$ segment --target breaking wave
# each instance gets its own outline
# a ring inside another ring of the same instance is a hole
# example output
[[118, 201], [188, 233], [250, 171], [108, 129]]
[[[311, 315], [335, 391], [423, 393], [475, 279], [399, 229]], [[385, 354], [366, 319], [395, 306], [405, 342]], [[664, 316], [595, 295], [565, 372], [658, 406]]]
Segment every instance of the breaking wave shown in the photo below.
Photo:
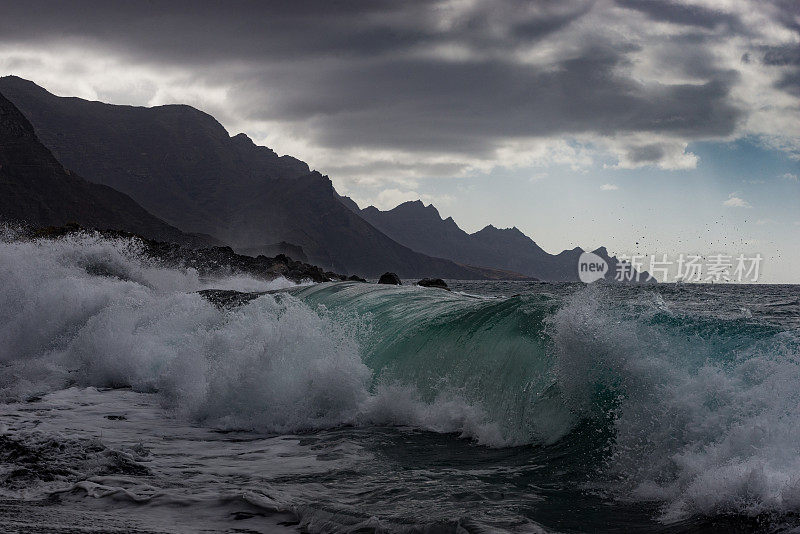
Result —
[[[544, 448], [565, 440], [588, 440], [588, 448], [603, 451], [589, 487], [626, 500], [663, 502], [662, 521], [673, 521], [696, 515], [786, 513], [800, 512], [800, 343], [797, 332], [750, 319], [676, 313], [655, 293], [641, 293], [639, 299], [618, 299], [611, 288], [581, 288], [568, 297], [540, 294], [488, 300], [434, 289], [343, 283], [298, 287], [284, 280], [266, 282], [236, 275], [204, 280], [192, 269], [166, 269], [142, 257], [134, 240], [109, 240], [87, 233], [58, 240], [26, 241], [6, 236], [0, 243], [0, 398], [7, 401], [33, 397], [68, 386], [125, 387], [156, 393], [174, 414], [220, 428], [244, 428], [283, 433], [351, 425], [406, 425], [439, 432], [456, 432], [490, 446], [532, 445]], [[217, 307], [196, 292], [208, 288], [248, 291], [286, 290], [264, 294], [233, 310]], [[597, 432], [577, 432], [588, 424]]]

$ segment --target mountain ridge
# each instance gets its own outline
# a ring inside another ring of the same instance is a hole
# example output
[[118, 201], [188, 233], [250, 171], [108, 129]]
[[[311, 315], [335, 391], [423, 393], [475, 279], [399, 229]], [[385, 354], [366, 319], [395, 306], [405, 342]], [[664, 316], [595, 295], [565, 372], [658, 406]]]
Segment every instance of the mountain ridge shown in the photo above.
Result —
[[375, 276], [392, 269], [404, 277], [485, 278], [492, 269], [479, 269], [419, 253], [392, 240], [342, 204], [329, 179], [292, 156], [278, 156], [269, 148], [256, 146], [244, 133], [232, 136], [210, 115], [183, 104], [152, 107], [119, 106], [75, 98], [54, 96], [34, 83], [14, 76], [0, 79], [0, 90], [26, 115], [42, 141], [64, 165], [95, 181], [125, 192], [150, 212], [182, 230], [207, 233], [239, 250], [285, 241], [302, 248], [310, 262], [335, 271]]
[[[443, 219], [434, 204], [425, 205], [421, 200], [407, 201], [390, 210], [382, 211], [371, 205], [361, 210], [352, 199], [344, 197], [342, 201], [352, 209], [359, 209], [359, 213], [376, 227], [397, 241], [423, 253], [448, 258], [460, 263], [484, 265], [492, 268], [512, 271], [543, 280], [558, 281], [573, 281], [578, 279], [578, 264], [580, 256], [585, 251], [579, 246], [556, 254], [549, 254], [532, 239], [516, 227], [502, 229], [490, 224], [471, 234], [461, 229], [451, 217]], [[613, 279], [619, 262], [616, 257], [609, 255], [606, 247], [602, 246], [592, 251], [606, 261], [609, 267], [606, 279]], [[648, 277], [647, 273], [641, 273], [644, 278]]]
[[159, 239], [191, 246], [206, 246], [220, 244], [209, 236], [185, 233], [154, 216], [128, 196], [105, 185], [91, 183], [64, 167], [38, 139], [31, 124], [10, 100], [0, 93], [0, 216], [7, 223], [28, 225], [33, 227], [56, 226], [73, 223], [100, 229], [117, 229], [132, 232], [153, 239]]
[[[362, 210], [354, 201], [337, 193], [329, 177], [313, 170], [301, 160], [255, 144], [245, 133], [231, 135], [212, 115], [180, 103], [153, 107], [123, 106], [54, 95], [30, 81], [10, 76], [0, 78], [0, 90], [24, 113], [39, 139], [64, 166], [76, 170], [82, 177], [123, 192], [153, 215], [175, 228], [188, 232], [206, 234], [249, 254], [272, 253], [278, 247], [292, 251], [324, 269], [375, 277], [390, 269], [404, 278], [429, 277], [474, 279], [507, 277], [520, 279], [577, 280], [578, 248], [551, 256], [517, 228], [499, 229], [490, 224], [471, 234], [464, 232], [450, 216], [444, 220], [436, 207], [417, 201], [402, 204], [384, 213], [371, 206]], [[616, 258], [604, 256], [614, 268]]]

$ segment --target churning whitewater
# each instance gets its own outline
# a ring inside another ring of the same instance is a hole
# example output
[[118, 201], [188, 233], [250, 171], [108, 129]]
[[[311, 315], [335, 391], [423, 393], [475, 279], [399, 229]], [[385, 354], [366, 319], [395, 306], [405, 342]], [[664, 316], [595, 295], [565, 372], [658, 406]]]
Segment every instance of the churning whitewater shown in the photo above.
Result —
[[[795, 525], [800, 505], [800, 306], [796, 288], [638, 287], [493, 282], [453, 284], [457, 291], [348, 282], [297, 286], [283, 279], [267, 282], [229, 273], [207, 280], [192, 269], [165, 268], [141, 254], [137, 240], [104, 238], [90, 233], [51, 240], [23, 240], [7, 229], [0, 241], [0, 403], [0, 487], [9, 507], [49, 502], [37, 511], [49, 522], [78, 513], [104, 521], [128, 521], [123, 528], [147, 530], [147, 517], [179, 517], [182, 530], [196, 531], [196, 517], [223, 529], [243, 525], [253, 531], [407, 530], [592, 531], [625, 511], [629, 531], [744, 526], [773, 530]], [[215, 305], [197, 291], [214, 288], [259, 293], [258, 297], [234, 308]]]

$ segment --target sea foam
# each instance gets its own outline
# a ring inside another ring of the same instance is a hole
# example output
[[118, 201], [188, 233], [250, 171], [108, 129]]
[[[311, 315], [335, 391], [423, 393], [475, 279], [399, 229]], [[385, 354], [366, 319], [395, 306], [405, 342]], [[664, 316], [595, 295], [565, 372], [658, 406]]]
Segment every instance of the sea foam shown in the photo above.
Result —
[[697, 515], [782, 513], [800, 511], [800, 346], [796, 332], [782, 331], [741, 320], [737, 322], [685, 317], [670, 312], [658, 296], [633, 308], [613, 304], [606, 289], [590, 288], [573, 295], [552, 319], [556, 358], [555, 370], [565, 403], [585, 417], [610, 416], [614, 431], [605, 473], [611, 480], [611, 492], [625, 499], [664, 502], [661, 519], [670, 522]]
[[23, 241], [7, 238], [0, 245], [0, 395], [6, 401], [33, 397], [68, 386], [123, 387], [158, 393], [166, 407], [180, 416], [222, 428], [290, 432], [347, 425], [398, 424], [473, 435], [495, 442], [499, 439], [480, 410], [455, 397], [445, 396], [430, 403], [422, 402], [413, 385], [385, 384], [372, 390], [372, 373], [362, 360], [359, 340], [365, 329], [358, 319], [340, 320], [321, 306], [313, 308], [289, 294], [266, 294], [234, 310], [219, 309], [196, 292], [201, 289], [212, 288], [265, 291], [293, 286], [284, 279], [267, 282], [238, 275], [210, 280], [201, 279], [193, 269], [166, 269], [141, 256], [136, 240], [103, 238], [89, 233], [55, 240]]
[[576, 438], [575, 429], [587, 420], [606, 428], [590, 446], [607, 452], [588, 485], [621, 499], [662, 502], [662, 521], [674, 521], [697, 515], [783, 513], [800, 511], [800, 344], [797, 332], [758, 323], [746, 317], [723, 318], [676, 313], [658, 294], [643, 292], [635, 299], [615, 299], [608, 288], [589, 287], [563, 300], [536, 296], [482, 300], [416, 288], [389, 288], [359, 284], [326, 285], [261, 296], [236, 309], [219, 309], [196, 292], [207, 287], [262, 291], [292, 286], [285, 280], [268, 282], [236, 275], [212, 280], [202, 279], [193, 269], [167, 269], [141, 256], [135, 240], [109, 240], [88, 233], [55, 240], [27, 241], [5, 236], [0, 243], [0, 400], [26, 399], [69, 386], [126, 387], [156, 394], [174, 415], [215, 427], [285, 433], [349, 425], [406, 425], [439, 432], [454, 432], [492, 446], [555, 443]]

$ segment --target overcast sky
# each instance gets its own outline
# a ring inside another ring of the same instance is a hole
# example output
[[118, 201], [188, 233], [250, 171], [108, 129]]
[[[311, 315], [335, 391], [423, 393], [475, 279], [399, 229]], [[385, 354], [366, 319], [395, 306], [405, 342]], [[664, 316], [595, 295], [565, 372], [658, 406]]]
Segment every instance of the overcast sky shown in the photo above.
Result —
[[606, 245], [616, 253], [762, 252], [766, 281], [800, 281], [800, 3], [795, 0], [642, 0], [464, 1], [422, 2], [411, 1], [161, 2], [0, 2], [0, 75], [16, 73], [58, 94], [129, 104], [189, 103], [217, 117], [234, 134], [242, 131], [280, 153], [297, 156], [332, 178], [338, 190], [359, 202], [389, 208], [404, 200], [423, 198], [471, 232], [487, 224], [519, 227], [549, 251]]

